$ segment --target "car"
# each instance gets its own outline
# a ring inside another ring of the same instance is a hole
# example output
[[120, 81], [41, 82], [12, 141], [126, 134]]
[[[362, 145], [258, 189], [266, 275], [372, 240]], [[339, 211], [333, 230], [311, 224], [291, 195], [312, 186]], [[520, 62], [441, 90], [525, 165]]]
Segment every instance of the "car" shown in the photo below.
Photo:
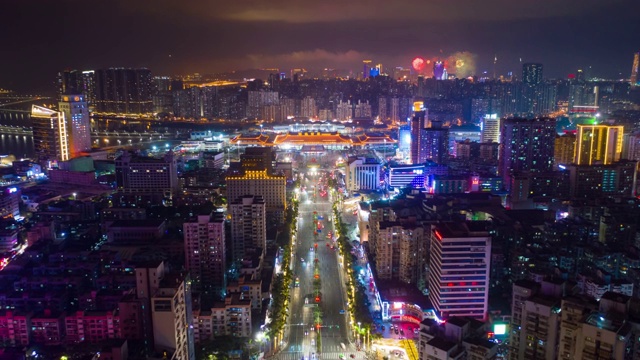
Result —
[[354, 359], [355, 357], [355, 355], [354, 354], [350, 354], [350, 358]]
[[414, 333], [416, 336], [419, 332], [419, 328], [414, 328], [413, 333], [414, 331]]
[[304, 258], [301, 258], [301, 262], [305, 263], [303, 262], [305, 262]]
[[397, 336], [399, 333], [397, 329], [394, 329], [394, 332]]
[[342, 309], [338, 312], [342, 315], [344, 315], [345, 314], [345, 310], [343, 309]]
[[310, 252], [314, 250], [313, 249], [311, 246], [309, 249]]

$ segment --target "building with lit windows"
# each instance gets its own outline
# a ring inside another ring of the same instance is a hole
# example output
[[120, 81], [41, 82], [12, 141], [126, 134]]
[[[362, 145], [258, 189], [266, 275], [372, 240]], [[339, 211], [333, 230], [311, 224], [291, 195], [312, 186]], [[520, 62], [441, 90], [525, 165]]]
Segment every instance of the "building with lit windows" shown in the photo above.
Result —
[[244, 169], [231, 173], [226, 176], [227, 190], [227, 199], [237, 199], [248, 194], [262, 197], [265, 203], [267, 215], [272, 217], [278, 221], [284, 220], [284, 212], [287, 206], [286, 197], [286, 176], [268, 174], [268, 169], [262, 169], [254, 170]]
[[354, 192], [362, 190], [376, 190], [380, 188], [380, 171], [381, 165], [377, 159], [371, 158], [357, 157], [359, 158], [350, 158], [346, 167], [346, 184], [347, 190]]
[[522, 67], [522, 82], [526, 85], [537, 85], [541, 83], [543, 78], [543, 65], [539, 63], [525, 63]]
[[605, 195], [612, 195], [635, 196], [636, 192], [638, 162], [629, 160], [606, 165], [571, 165], [567, 167], [569, 171], [570, 193], [571, 197], [585, 197], [590, 198]]
[[620, 160], [622, 154], [624, 126], [603, 125], [577, 125], [577, 134], [574, 163], [578, 165], [588, 165], [601, 164], [606, 165]]
[[495, 114], [486, 114], [482, 121], [481, 136], [480, 143], [499, 143], [500, 139], [500, 123], [501, 119]]
[[153, 109], [153, 82], [150, 70], [142, 68], [138, 69], [114, 68], [95, 70], [95, 80], [96, 108], [97, 112], [106, 113], [114, 113], [137, 114], [151, 113]]
[[52, 110], [41, 106], [32, 105], [31, 116], [33, 132], [34, 149], [37, 160], [41, 163], [70, 160], [70, 147], [67, 120], [64, 113]]
[[176, 160], [172, 152], [167, 153], [163, 158], [155, 158], [138, 156], [126, 151], [122, 155], [115, 160], [116, 178], [117, 188], [119, 192], [128, 193], [158, 193], [169, 198], [173, 196], [179, 189], [179, 184], [177, 174]]
[[59, 108], [67, 120], [70, 157], [78, 157], [83, 152], [91, 151], [91, 127], [88, 108], [84, 95], [63, 95], [59, 104]]
[[396, 280], [406, 284], [417, 284], [421, 273], [420, 269], [424, 268], [424, 261], [428, 258], [426, 241], [423, 227], [419, 226], [404, 226], [397, 222], [382, 221], [378, 223], [377, 235], [376, 254], [375, 258], [377, 274], [380, 280]]
[[449, 152], [448, 153], [449, 139], [449, 128], [443, 126], [441, 121], [432, 120], [431, 123], [431, 127], [421, 130], [419, 148], [419, 163], [423, 163], [429, 160], [436, 162], [438, 164], [444, 164], [448, 162]]
[[630, 79], [630, 82], [631, 86], [640, 86], [640, 78], [639, 74], [640, 68], [640, 52], [635, 52], [634, 55]]
[[565, 165], [573, 163], [575, 153], [576, 135], [572, 133], [566, 133], [561, 136], [557, 136], [555, 139], [554, 157], [555, 165]]
[[16, 218], [20, 216], [20, 207], [19, 209], [21, 194], [20, 190], [16, 187], [6, 187], [4, 188], [0, 188], [0, 219], [5, 218]]
[[197, 215], [196, 221], [186, 222], [183, 225], [183, 232], [185, 248], [185, 268], [189, 271], [192, 278], [197, 289], [209, 294], [215, 293], [222, 294], [226, 288], [226, 259], [224, 219], [222, 214], [218, 213], [211, 213], [213, 214]]
[[485, 229], [485, 222], [444, 222], [433, 226], [431, 232], [431, 256], [429, 276], [429, 298], [439, 316], [444, 319], [456, 316], [466, 316], [478, 319], [484, 319], [487, 315], [491, 252], [491, 237]]
[[245, 195], [231, 202], [228, 207], [231, 218], [231, 231], [232, 255], [234, 260], [242, 260], [248, 250], [258, 251], [259, 255], [264, 255], [266, 248], [266, 208], [265, 203], [261, 196], [257, 195]]
[[522, 119], [523, 118], [509, 118], [503, 120], [501, 131], [500, 154], [498, 172], [503, 177], [505, 186], [509, 189], [511, 188], [511, 178], [514, 174], [527, 171], [534, 172], [547, 172], [552, 170], [554, 162], [553, 158], [556, 133], [556, 119], [548, 118]]
[[414, 114], [410, 122], [411, 130], [410, 155], [412, 164], [420, 164], [427, 160], [426, 159], [421, 151], [424, 147], [422, 143], [424, 139], [421, 131], [425, 129], [427, 124], [428, 110], [424, 108], [424, 102], [414, 102]]

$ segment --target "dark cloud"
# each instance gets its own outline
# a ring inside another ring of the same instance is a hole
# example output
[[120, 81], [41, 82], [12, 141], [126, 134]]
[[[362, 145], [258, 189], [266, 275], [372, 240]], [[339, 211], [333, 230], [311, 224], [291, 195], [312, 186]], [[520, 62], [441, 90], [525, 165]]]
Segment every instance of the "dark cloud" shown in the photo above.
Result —
[[494, 55], [498, 57], [497, 72], [519, 71], [519, 59], [545, 63], [545, 75], [557, 77], [591, 65], [593, 74], [607, 77], [628, 76], [633, 52], [640, 50], [640, 23], [636, 18], [640, 10], [640, 1], [636, 0], [454, 0], [327, 0], [310, 2], [295, 0], [207, 0], [176, 1], [172, 0], [33, 0], [29, 1], [4, 1], [0, 33], [4, 34], [0, 62], [0, 88], [52, 90], [56, 72], [66, 68], [84, 69], [111, 66], [147, 66], [159, 75], [195, 72], [207, 73], [243, 67], [333, 67], [359, 69], [363, 56], [388, 66], [409, 66], [412, 57], [444, 58], [456, 52], [469, 52], [476, 64], [476, 72], [492, 71]]

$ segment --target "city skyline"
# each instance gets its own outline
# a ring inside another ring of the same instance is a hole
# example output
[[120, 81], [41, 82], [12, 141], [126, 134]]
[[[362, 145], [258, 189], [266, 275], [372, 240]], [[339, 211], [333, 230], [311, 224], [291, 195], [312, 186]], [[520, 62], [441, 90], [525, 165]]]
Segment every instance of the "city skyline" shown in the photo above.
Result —
[[[0, 30], [12, 35], [5, 42], [6, 55], [0, 62], [6, 70], [0, 78], [0, 87], [20, 91], [50, 91], [54, 89], [55, 73], [67, 68], [94, 69], [116, 66], [129, 67], [148, 67], [156, 74], [211, 73], [265, 67], [289, 68], [294, 67], [322, 68], [330, 67], [357, 71], [365, 58], [389, 67], [410, 67], [413, 57], [444, 58], [458, 52], [467, 52], [476, 57], [476, 74], [492, 76], [494, 59], [497, 55], [496, 74], [520, 73], [520, 61], [543, 63], [546, 78], [561, 78], [582, 68], [591, 76], [629, 79], [633, 55], [639, 48], [633, 36], [640, 28], [633, 18], [640, 5], [628, 0], [604, 2], [571, 0], [549, 6], [541, 2], [521, 1], [516, 3], [494, 0], [479, 5], [467, 0], [450, 3], [435, 1], [425, 3], [409, 0], [388, 4], [384, 2], [342, 4], [337, 1], [305, 4], [304, 8], [290, 1], [271, 2], [267, 5], [256, 2], [237, 4], [195, 1], [188, 4], [144, 1], [99, 3], [68, 0], [54, 4], [39, 0], [26, 5], [16, 1], [5, 5], [8, 13], [29, 13], [29, 29], [19, 30], [25, 26], [20, 17], [12, 17], [0, 26]], [[41, 53], [47, 53], [47, 62], [42, 61]], [[96, 21], [96, 14], [107, 21]]]

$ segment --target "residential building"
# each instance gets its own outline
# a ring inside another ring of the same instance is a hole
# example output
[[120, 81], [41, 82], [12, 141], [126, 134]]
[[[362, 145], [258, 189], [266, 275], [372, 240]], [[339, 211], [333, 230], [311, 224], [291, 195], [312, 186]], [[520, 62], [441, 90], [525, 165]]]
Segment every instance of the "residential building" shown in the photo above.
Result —
[[251, 303], [251, 309], [256, 310], [262, 309], [262, 281], [258, 279], [253, 279], [251, 276], [245, 275], [239, 277], [237, 281], [231, 282], [227, 285], [227, 294], [240, 294], [240, 299], [244, 300], [248, 299]]
[[0, 188], [0, 219], [5, 218], [16, 218], [20, 216], [20, 207], [19, 209], [21, 195], [21, 191], [16, 187], [8, 187]]
[[252, 249], [264, 255], [266, 248], [266, 206], [262, 197], [254, 195], [245, 195], [231, 202], [228, 207], [231, 218], [231, 238], [233, 259], [238, 260], [243, 259], [246, 251]]
[[579, 124], [577, 127], [577, 138], [576, 142], [574, 163], [578, 165], [607, 165], [619, 161], [622, 155], [624, 126], [600, 125], [585, 125]]
[[135, 155], [130, 152], [126, 151], [115, 160], [117, 190], [123, 193], [146, 194], [160, 194], [165, 197], [170, 198], [175, 195], [179, 188], [177, 173], [176, 159], [171, 151], [167, 153], [164, 157], [159, 159], [150, 157], [144, 157]]
[[274, 175], [269, 174], [267, 169], [257, 170], [244, 169], [226, 176], [227, 188], [227, 199], [237, 199], [247, 194], [261, 196], [265, 203], [267, 216], [279, 222], [284, 219], [284, 212], [287, 206], [286, 197], [286, 176]]
[[196, 288], [206, 293], [212, 294], [217, 293], [222, 294], [226, 287], [226, 260], [224, 219], [222, 213], [215, 213], [198, 215], [196, 221], [185, 222], [183, 226], [183, 230], [186, 261], [185, 266], [190, 273]]
[[565, 166], [574, 162], [575, 155], [576, 139], [576, 135], [572, 133], [566, 133], [561, 136], [556, 136], [555, 140], [554, 155], [555, 166], [563, 165]]
[[568, 165], [570, 186], [570, 195], [573, 197], [591, 197], [603, 195], [615, 195], [634, 196], [636, 192], [638, 161], [621, 161], [616, 163], [605, 165]]
[[96, 111], [103, 113], [113, 113], [138, 114], [151, 113], [153, 109], [153, 83], [150, 70], [142, 68], [138, 69], [112, 68], [104, 69], [95, 70], [95, 76], [96, 84], [95, 88], [96, 100]]

